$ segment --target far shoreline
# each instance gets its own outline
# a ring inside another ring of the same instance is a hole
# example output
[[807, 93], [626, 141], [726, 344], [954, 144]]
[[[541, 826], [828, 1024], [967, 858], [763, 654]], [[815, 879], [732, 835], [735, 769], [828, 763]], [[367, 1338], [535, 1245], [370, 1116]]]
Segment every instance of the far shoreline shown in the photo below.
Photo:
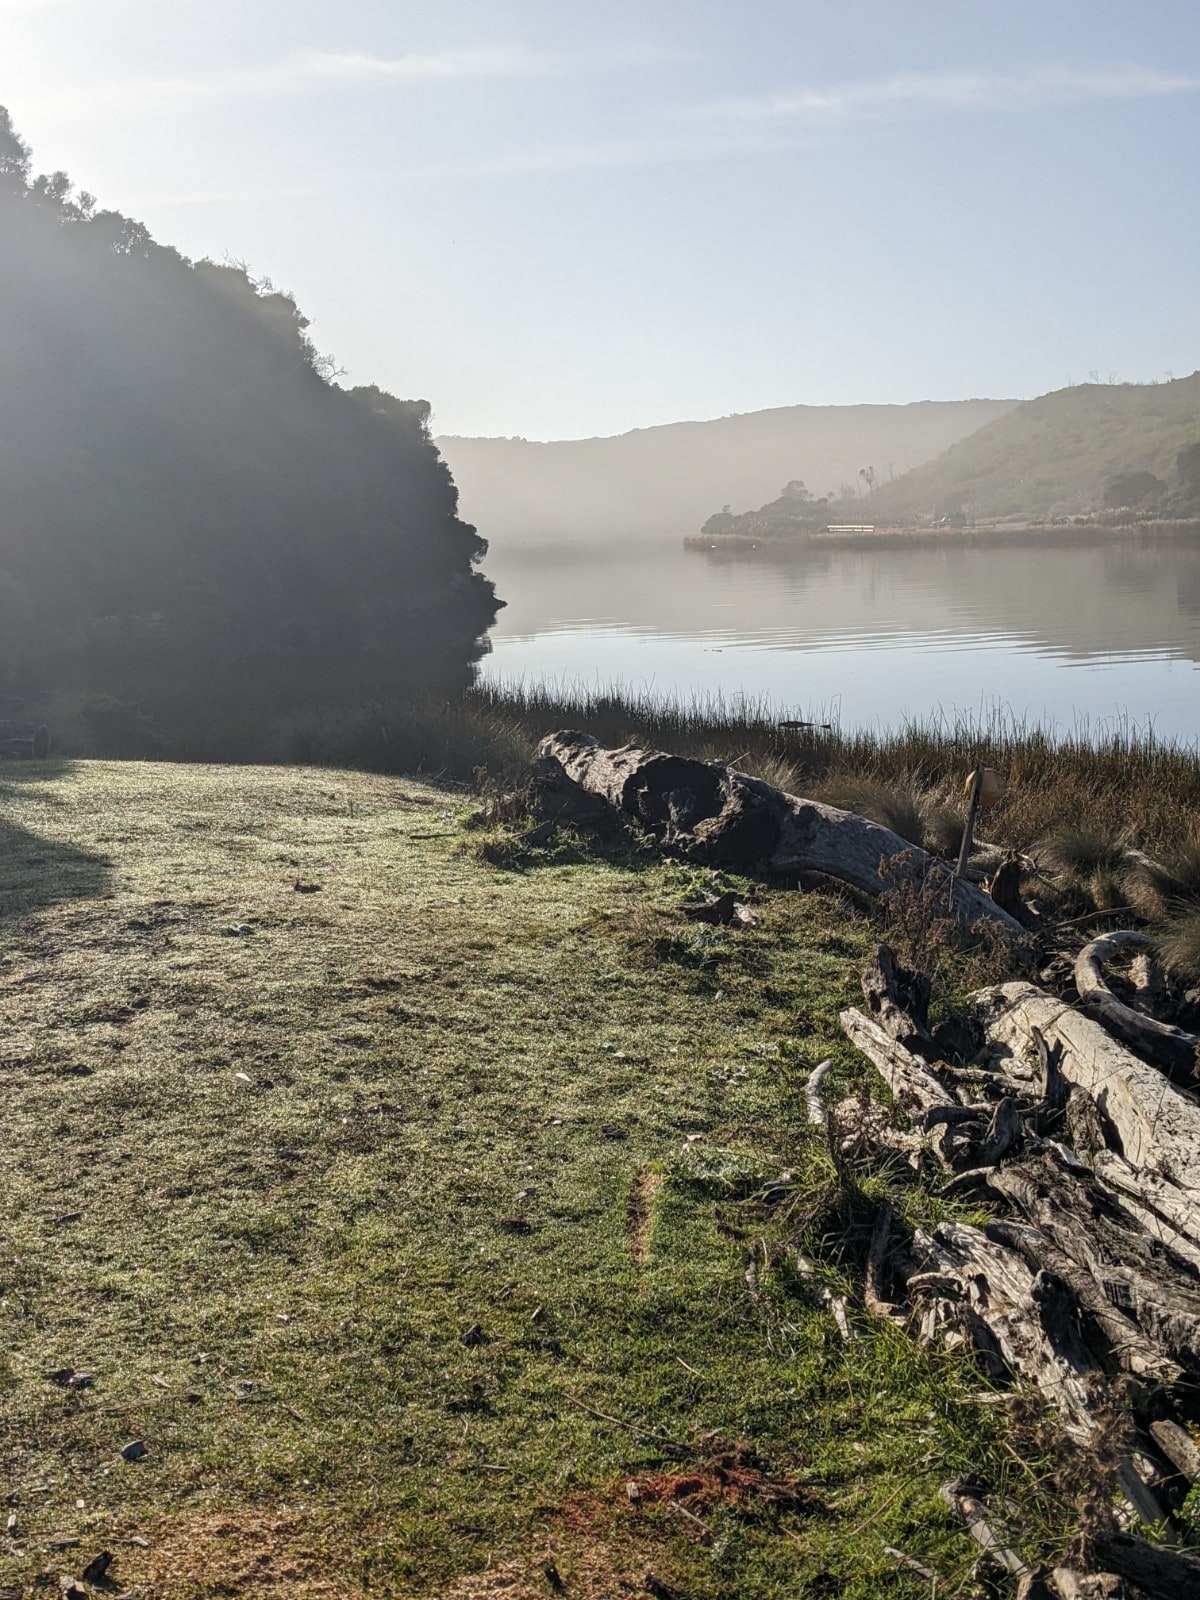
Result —
[[768, 536], [687, 534], [682, 539], [683, 548], [708, 553], [744, 554], [752, 552], [775, 554], [799, 553], [813, 548], [876, 547], [935, 542], [988, 543], [1010, 538], [1017, 542], [1052, 539], [1060, 543], [1087, 537], [1169, 539], [1200, 535], [1200, 517], [1119, 523], [1065, 519], [1051, 522], [975, 523], [964, 526], [908, 526], [892, 524], [859, 527], [854, 531], [844, 528], [807, 532], [786, 538], [772, 538]]

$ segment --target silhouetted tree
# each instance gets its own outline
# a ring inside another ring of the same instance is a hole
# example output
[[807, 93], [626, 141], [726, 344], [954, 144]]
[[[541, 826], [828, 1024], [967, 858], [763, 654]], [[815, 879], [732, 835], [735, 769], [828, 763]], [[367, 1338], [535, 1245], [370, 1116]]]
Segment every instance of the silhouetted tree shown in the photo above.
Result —
[[21, 640], [0, 653], [9, 688], [31, 693], [63, 688], [132, 697], [176, 717], [190, 707], [261, 707], [261, 714], [397, 690], [448, 689], [469, 680], [498, 607], [492, 586], [476, 569], [487, 545], [457, 515], [457, 490], [428, 432], [429, 406], [371, 389], [334, 387], [295, 301], [240, 266], [192, 261], [153, 240], [145, 226], [73, 193], [65, 173], [33, 178], [28, 150], [0, 109], [0, 623]]

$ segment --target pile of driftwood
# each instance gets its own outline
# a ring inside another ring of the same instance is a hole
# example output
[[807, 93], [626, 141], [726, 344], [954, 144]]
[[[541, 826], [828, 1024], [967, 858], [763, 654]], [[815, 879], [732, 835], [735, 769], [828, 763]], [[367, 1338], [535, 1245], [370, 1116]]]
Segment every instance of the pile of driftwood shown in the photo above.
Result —
[[[1195, 1040], [1185, 1075], [1181, 1030], [1165, 1028], [1118, 997], [1109, 964], [1141, 937], [1110, 935], [1086, 945], [1076, 958], [1074, 1000], [1021, 981], [980, 990], [954, 1029], [930, 1030], [928, 980], [901, 968], [884, 945], [862, 978], [865, 1008], [842, 1012], [843, 1031], [879, 1072], [911, 1128], [897, 1131], [875, 1117], [875, 1139], [913, 1162], [934, 1161], [945, 1173], [941, 1191], [987, 1207], [993, 1218], [983, 1228], [952, 1221], [902, 1235], [887, 1204], [878, 1212], [862, 1296], [868, 1309], [949, 1346], [969, 1345], [997, 1380], [1023, 1380], [1039, 1389], [1058, 1418], [1065, 1447], [1109, 1453], [1116, 1437], [1115, 1480], [1139, 1520], [1171, 1530], [1173, 1514], [1200, 1473], [1200, 1450], [1178, 1405], [1200, 1377], [1200, 1102], [1194, 1092]], [[1200, 1561], [1114, 1526], [1093, 1532], [1088, 1559], [1103, 1573], [1156, 1597], [1200, 1596]], [[1031, 1572], [977, 1496], [961, 1484], [947, 1486], [947, 1498], [991, 1554], [1019, 1578], [1028, 1597], [1117, 1592], [1071, 1571]], [[810, 1095], [810, 1114], [840, 1138], [849, 1136], [825, 1108], [819, 1084]], [[1136, 1038], [1144, 1053], [1136, 1053], [1084, 1007]], [[1176, 1081], [1149, 1059], [1154, 1050]]]
[[[1106, 934], [1042, 968], [1043, 988], [1020, 980], [977, 992], [967, 1014], [929, 1026], [930, 985], [881, 946], [862, 981], [866, 1007], [842, 1013], [843, 1031], [878, 1071], [910, 1126], [899, 1129], [884, 1108], [857, 1101], [831, 1112], [824, 1102], [825, 1062], [808, 1082], [809, 1115], [827, 1130], [835, 1154], [872, 1147], [916, 1168], [932, 1162], [944, 1172], [941, 1188], [992, 1214], [983, 1228], [955, 1222], [905, 1231], [886, 1202], [877, 1213], [863, 1289], [865, 1307], [929, 1340], [973, 1348], [996, 1380], [1034, 1385], [1058, 1419], [1064, 1447], [1106, 1461], [1135, 1518], [1159, 1529], [1159, 1543], [1144, 1540], [1117, 1519], [1098, 1518], [1074, 1567], [1031, 1570], [974, 1484], [949, 1483], [944, 1495], [996, 1566], [1017, 1578], [1022, 1600], [1063, 1600], [1135, 1590], [1158, 1600], [1200, 1600], [1200, 1559], [1181, 1552], [1173, 1519], [1200, 1471], [1200, 1448], [1187, 1424], [1200, 1373], [1200, 1098], [1196, 1095], [1198, 1038], [1177, 1022], [1200, 1011], [1198, 995], [1163, 1018], [1163, 986], [1146, 936], [1126, 931]], [[596, 819], [597, 807], [633, 820], [667, 853], [698, 863], [789, 882], [819, 873], [879, 897], [900, 894], [932, 916], [948, 916], [969, 929], [982, 925], [1033, 954], [1013, 862], [983, 886], [868, 819], [781, 791], [730, 767], [631, 746], [609, 750], [584, 733], [561, 732], [542, 741], [536, 776], [544, 825]], [[841, 1327], [849, 1333], [844, 1301], [830, 1300]]]

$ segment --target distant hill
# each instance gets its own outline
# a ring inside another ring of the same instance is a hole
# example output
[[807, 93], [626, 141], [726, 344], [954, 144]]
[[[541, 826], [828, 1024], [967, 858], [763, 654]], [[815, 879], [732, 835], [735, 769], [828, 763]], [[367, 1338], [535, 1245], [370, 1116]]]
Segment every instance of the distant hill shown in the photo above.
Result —
[[1120, 474], [1147, 471], [1174, 487], [1178, 452], [1200, 439], [1200, 374], [1153, 385], [1080, 385], [1052, 392], [1018, 406], [955, 443], [935, 459], [882, 486], [864, 504], [873, 520], [930, 518], [964, 511], [970, 519], [1006, 516], [1044, 517], [1086, 513], [1102, 507], [1105, 485]]
[[760, 506], [789, 481], [802, 478], [815, 495], [836, 494], [842, 485], [857, 485], [861, 469], [871, 469], [880, 482], [932, 459], [948, 446], [1009, 413], [1019, 403], [1008, 399], [907, 404], [777, 408], [705, 421], [662, 425], [611, 437], [545, 443], [520, 439], [445, 436], [436, 440], [460, 490], [462, 512], [490, 541], [494, 558], [509, 549], [570, 543], [672, 540], [696, 531], [711, 513], [728, 503], [736, 510]]

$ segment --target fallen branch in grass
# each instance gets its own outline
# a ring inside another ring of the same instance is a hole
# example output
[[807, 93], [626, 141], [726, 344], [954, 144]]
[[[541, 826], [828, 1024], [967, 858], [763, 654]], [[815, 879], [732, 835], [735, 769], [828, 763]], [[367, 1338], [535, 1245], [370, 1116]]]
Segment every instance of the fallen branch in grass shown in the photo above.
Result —
[[1118, 930], [1093, 939], [1078, 954], [1074, 967], [1075, 983], [1083, 1009], [1102, 1023], [1111, 1034], [1167, 1073], [1175, 1081], [1186, 1086], [1195, 1083], [1199, 1036], [1142, 1012], [1125, 1003], [1113, 992], [1106, 969], [1113, 959], [1130, 951], [1149, 952], [1156, 947], [1149, 935], [1129, 930]]

